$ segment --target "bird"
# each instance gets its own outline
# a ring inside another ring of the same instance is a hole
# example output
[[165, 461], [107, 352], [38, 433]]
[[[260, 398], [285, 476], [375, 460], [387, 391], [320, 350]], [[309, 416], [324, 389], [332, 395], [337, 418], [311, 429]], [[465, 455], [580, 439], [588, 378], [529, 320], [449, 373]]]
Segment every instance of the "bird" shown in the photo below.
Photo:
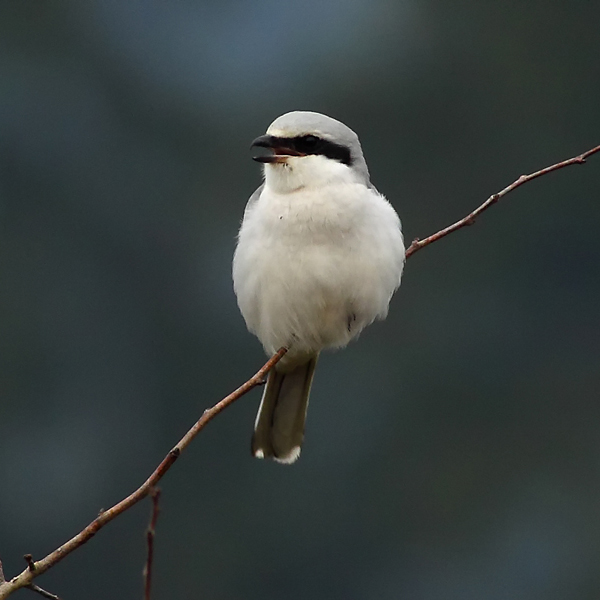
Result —
[[316, 112], [293, 110], [275, 119], [264, 134], [252, 141], [253, 159], [263, 165], [263, 182], [249, 199], [244, 212], [233, 260], [233, 282], [239, 308], [249, 331], [257, 336], [268, 356], [285, 347], [288, 351], [268, 375], [255, 423], [251, 446], [252, 454], [258, 458], [271, 458], [280, 463], [291, 464], [301, 455], [310, 390], [320, 350], [344, 347], [372, 322], [387, 317], [390, 300], [400, 284], [405, 258], [405, 251], [400, 219], [391, 204], [372, 184], [357, 133], [338, 120]]

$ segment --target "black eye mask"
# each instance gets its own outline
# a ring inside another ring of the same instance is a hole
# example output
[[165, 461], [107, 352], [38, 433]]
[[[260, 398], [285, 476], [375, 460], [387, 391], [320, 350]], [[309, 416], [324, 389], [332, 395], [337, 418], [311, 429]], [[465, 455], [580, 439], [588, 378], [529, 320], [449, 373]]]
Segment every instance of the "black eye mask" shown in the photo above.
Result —
[[296, 156], [321, 155], [350, 166], [352, 162], [350, 150], [346, 147], [314, 135], [305, 135], [292, 138], [264, 135], [253, 141], [252, 147], [267, 148], [272, 150], [273, 154], [265, 156], [257, 156], [252, 158], [259, 162], [281, 162], [275, 158], [279, 155]]

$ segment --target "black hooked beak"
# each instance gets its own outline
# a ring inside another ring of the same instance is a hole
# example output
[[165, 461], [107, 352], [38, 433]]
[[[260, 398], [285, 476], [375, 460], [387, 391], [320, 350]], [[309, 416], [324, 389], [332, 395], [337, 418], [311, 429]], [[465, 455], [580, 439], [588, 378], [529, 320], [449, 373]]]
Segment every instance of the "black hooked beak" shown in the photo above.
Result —
[[255, 139], [251, 144], [251, 148], [264, 148], [270, 150], [271, 154], [252, 156], [253, 160], [263, 163], [285, 163], [287, 159], [293, 156], [305, 156], [305, 154], [298, 152], [292, 148], [292, 140], [268, 135], [264, 135]]

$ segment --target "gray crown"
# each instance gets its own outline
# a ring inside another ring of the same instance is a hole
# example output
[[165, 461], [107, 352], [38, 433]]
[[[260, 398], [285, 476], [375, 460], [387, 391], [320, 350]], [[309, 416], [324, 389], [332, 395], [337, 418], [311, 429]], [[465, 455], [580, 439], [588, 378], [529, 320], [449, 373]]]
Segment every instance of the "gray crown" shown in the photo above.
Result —
[[311, 134], [327, 139], [337, 144], [347, 147], [350, 151], [352, 163], [351, 168], [361, 175], [365, 182], [369, 184], [369, 174], [358, 136], [353, 130], [337, 120], [319, 113], [307, 111], [293, 111], [279, 117], [269, 126], [267, 133], [272, 134], [276, 132], [280, 135], [287, 137], [293, 137]]

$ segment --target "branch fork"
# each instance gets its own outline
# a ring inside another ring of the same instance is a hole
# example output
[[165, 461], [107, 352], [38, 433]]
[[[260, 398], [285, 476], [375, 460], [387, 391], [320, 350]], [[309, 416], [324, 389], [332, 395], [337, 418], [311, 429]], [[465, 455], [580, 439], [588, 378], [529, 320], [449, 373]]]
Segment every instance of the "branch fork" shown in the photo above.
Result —
[[[156, 522], [158, 518], [158, 504], [159, 494], [156, 485], [200, 431], [218, 414], [255, 387], [264, 385], [266, 375], [282, 358], [286, 352], [286, 348], [282, 348], [261, 367], [257, 373], [237, 389], [212, 407], [204, 411], [201, 417], [166, 456], [146, 481], [130, 495], [109, 509], [101, 511], [91, 523], [71, 539], [39, 561], [35, 562], [30, 554], [24, 556], [28, 566], [24, 571], [10, 580], [6, 581], [0, 561], [0, 600], [4, 600], [20, 588], [28, 588], [52, 600], [61, 600], [56, 596], [46, 591], [33, 583], [33, 579], [54, 566], [65, 557], [88, 541], [107, 524], [147, 496], [151, 495], [153, 502], [153, 512], [147, 533], [148, 555], [144, 571], [145, 587], [145, 599], [149, 600], [152, 569], [153, 547]], [[528, 175], [522, 175], [514, 182], [499, 192], [490, 196], [486, 201], [464, 218], [424, 239], [415, 238], [406, 251], [406, 258], [428, 245], [466, 226], [474, 224], [479, 215], [516, 188], [538, 177], [574, 164], [584, 164], [587, 158], [600, 151], [600, 145], [577, 156], [542, 169]]]

